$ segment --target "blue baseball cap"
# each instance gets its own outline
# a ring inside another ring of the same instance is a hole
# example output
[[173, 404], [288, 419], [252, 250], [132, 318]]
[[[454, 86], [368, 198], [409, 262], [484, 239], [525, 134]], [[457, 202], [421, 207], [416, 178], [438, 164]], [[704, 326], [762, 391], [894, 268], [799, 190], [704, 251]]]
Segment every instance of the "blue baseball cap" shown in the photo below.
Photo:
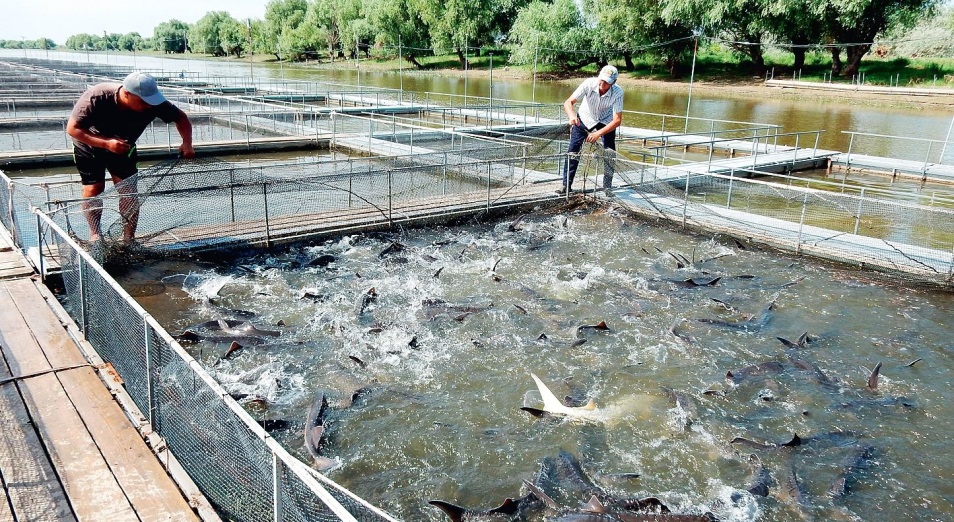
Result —
[[160, 91], [155, 78], [148, 74], [140, 72], [133, 72], [126, 77], [123, 82], [123, 86], [128, 92], [137, 96], [150, 105], [159, 105], [167, 100]]

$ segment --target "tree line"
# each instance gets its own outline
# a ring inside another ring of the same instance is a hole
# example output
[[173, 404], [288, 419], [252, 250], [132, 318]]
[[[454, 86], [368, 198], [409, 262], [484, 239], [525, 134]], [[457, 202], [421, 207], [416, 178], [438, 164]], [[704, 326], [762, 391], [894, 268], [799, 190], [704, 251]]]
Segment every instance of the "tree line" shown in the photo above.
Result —
[[856, 76], [862, 58], [869, 53], [876, 38], [907, 28], [935, 13], [944, 0], [487, 0], [480, 2], [456, 0], [270, 0], [263, 19], [237, 20], [224, 11], [209, 12], [193, 25], [174, 19], [158, 24], [151, 38], [142, 38], [138, 33], [97, 35], [81, 34], [70, 36], [65, 47], [78, 50], [153, 50], [169, 53], [187, 52], [240, 57], [245, 53], [270, 54], [277, 60], [341, 59], [372, 56], [403, 59], [422, 69], [420, 58], [434, 54], [456, 55], [461, 67], [466, 67], [470, 48], [506, 46], [512, 64], [538, 64], [568, 71], [615, 61], [632, 70], [635, 58], [657, 60], [674, 75], [685, 67], [699, 38], [716, 39], [752, 63], [755, 74], [764, 74], [766, 45], [785, 48], [794, 55], [794, 70], [803, 67], [808, 51], [830, 52], [833, 75]]

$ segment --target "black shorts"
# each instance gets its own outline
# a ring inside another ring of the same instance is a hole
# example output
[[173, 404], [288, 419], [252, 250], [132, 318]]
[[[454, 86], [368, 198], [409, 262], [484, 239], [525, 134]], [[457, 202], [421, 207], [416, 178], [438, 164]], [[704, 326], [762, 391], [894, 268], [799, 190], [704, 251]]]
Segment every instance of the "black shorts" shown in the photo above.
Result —
[[137, 167], [138, 157], [135, 148], [128, 156], [115, 154], [105, 149], [95, 148], [82, 148], [74, 145], [73, 150], [74, 160], [83, 185], [93, 185], [105, 182], [105, 171], [109, 172], [111, 176], [121, 179], [125, 179], [138, 173]]

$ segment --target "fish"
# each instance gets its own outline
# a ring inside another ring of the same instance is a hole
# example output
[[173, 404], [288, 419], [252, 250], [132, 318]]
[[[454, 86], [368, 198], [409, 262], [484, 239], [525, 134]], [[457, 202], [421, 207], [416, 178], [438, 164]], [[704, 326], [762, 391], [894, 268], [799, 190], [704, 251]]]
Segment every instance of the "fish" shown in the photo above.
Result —
[[553, 394], [553, 393], [535, 374], [530, 373], [537, 386], [544, 403], [543, 408], [539, 409], [524, 407], [520, 408], [535, 416], [541, 416], [544, 414], [553, 414], [576, 418], [594, 417], [599, 411], [594, 401], [591, 398], [584, 406], [576, 407], [571, 407], [567, 406]]
[[737, 384], [751, 377], [779, 374], [784, 371], [784, 367], [779, 361], [766, 361], [755, 365], [751, 365], [734, 371], [728, 371], [725, 378]]
[[874, 447], [870, 446], [855, 446], [842, 461], [842, 470], [838, 477], [831, 483], [828, 489], [828, 495], [834, 498], [839, 498], [849, 493], [858, 472], [869, 467], [871, 459], [874, 453]]
[[776, 306], [776, 302], [774, 299], [762, 309], [760, 313], [747, 319], [740, 321], [728, 321], [717, 319], [708, 319], [706, 318], [698, 319], [696, 321], [719, 326], [750, 331], [759, 331], [770, 322], [774, 314], [773, 312]]
[[784, 474], [784, 479], [780, 485], [778, 492], [781, 499], [797, 508], [804, 517], [811, 506], [807, 496], [807, 492], [798, 477], [794, 468], [790, 464]]
[[514, 519], [521, 511], [527, 509], [522, 505], [534, 500], [529, 497], [525, 499], [516, 499], [508, 498], [499, 506], [495, 508], [486, 510], [477, 510], [465, 508], [451, 503], [439, 500], [427, 500], [428, 503], [442, 510], [449, 518], [452, 522], [475, 521], [494, 521], [498, 520], [503, 521], [508, 521]]
[[878, 388], [878, 383], [880, 371], [882, 367], [882, 362], [879, 362], [875, 367], [870, 374], [867, 382], [867, 386], [869, 390], [876, 391]]
[[328, 254], [322, 254], [316, 258], [311, 260], [306, 263], [306, 266], [313, 267], [326, 267], [337, 260], [335, 256]]
[[918, 358], [905, 365], [905, 367], [912, 367], [917, 363], [923, 360], [922, 358]]
[[763, 443], [740, 437], [735, 438], [729, 443], [736, 444], [740, 444], [760, 450], [766, 450], [783, 448], [808, 447], [816, 448], [820, 447], [839, 446], [856, 442], [858, 438], [858, 434], [850, 431], [831, 431], [810, 436], [802, 437], [795, 433], [787, 440], [779, 443], [771, 442], [767, 442]]
[[527, 246], [527, 250], [530, 251], [537, 250], [542, 248], [555, 239], [555, 235], [550, 235], [543, 238], [532, 240]]
[[360, 295], [356, 303], [355, 310], [356, 315], [362, 316], [369, 306], [376, 302], [378, 295], [375, 287], [371, 287]]
[[851, 409], [869, 407], [900, 407], [906, 409], [913, 409], [917, 408], [917, 401], [903, 396], [889, 397], [870, 399], [859, 399], [836, 404], [836, 407], [843, 409]]
[[702, 278], [691, 278], [680, 281], [676, 281], [683, 286], [688, 288], [708, 286], [710, 287], [714, 286], [723, 278], [720, 276], [708, 279]]
[[677, 410], [682, 429], [687, 430], [691, 425], [697, 415], [697, 410], [694, 402], [690, 397], [683, 393], [667, 387], [661, 387], [666, 394], [673, 408]]
[[789, 353], [788, 358], [795, 368], [805, 371], [813, 375], [817, 382], [822, 385], [832, 388], [839, 388], [839, 385], [837, 381], [830, 378], [816, 365], [802, 359], [795, 357]]
[[716, 522], [717, 518], [711, 513], [707, 512], [701, 515], [692, 514], [656, 513], [641, 513], [622, 510], [610, 510], [605, 506], [594, 496], [583, 506], [577, 511], [572, 511], [550, 519], [553, 522]]
[[804, 348], [807, 342], [809, 342], [808, 331], [799, 336], [797, 340], [793, 342], [781, 337], [776, 337], [783, 345], [789, 348], [796, 349], [800, 348]]
[[322, 391], [318, 391], [307, 415], [304, 431], [304, 441], [305, 447], [308, 452], [314, 459], [314, 466], [320, 471], [328, 471], [338, 466], [339, 462], [335, 459], [330, 458], [323, 456], [320, 452], [322, 444], [322, 440], [325, 434], [325, 418], [328, 407], [327, 395]]
[[493, 307], [493, 302], [480, 302], [472, 304], [467, 303], [453, 304], [441, 299], [424, 299], [422, 302], [422, 309], [424, 314], [428, 319], [432, 320], [443, 317], [450, 317], [460, 321], [470, 314], [485, 311]]
[[526, 216], [525, 214], [522, 214], [513, 221], [508, 225], [507, 229], [511, 232], [515, 232], [519, 230], [518, 226], [521, 222]]
[[392, 241], [387, 247], [378, 254], [378, 258], [383, 258], [391, 254], [404, 251], [407, 248], [402, 243]]
[[244, 322], [232, 327], [225, 320], [219, 320], [219, 330], [224, 334], [240, 338], [253, 338], [276, 337], [281, 335], [280, 331], [264, 330], [260, 329], [250, 322]]
[[593, 325], [581, 325], [576, 328], [576, 336], [579, 338], [583, 337], [587, 332], [594, 331], [599, 332], [604, 331], [608, 331], [611, 329], [606, 325], [605, 321], [601, 321], [597, 324]]
[[671, 324], [668, 330], [672, 335], [681, 340], [687, 343], [693, 343], [697, 340], [688, 334], [683, 333], [677, 330], [677, 327], [686, 319], [675, 319]]
[[754, 454], [749, 454], [749, 462], [752, 468], [752, 472], [745, 489], [756, 496], [765, 497], [769, 496], [769, 487], [774, 481], [771, 475], [758, 456]]

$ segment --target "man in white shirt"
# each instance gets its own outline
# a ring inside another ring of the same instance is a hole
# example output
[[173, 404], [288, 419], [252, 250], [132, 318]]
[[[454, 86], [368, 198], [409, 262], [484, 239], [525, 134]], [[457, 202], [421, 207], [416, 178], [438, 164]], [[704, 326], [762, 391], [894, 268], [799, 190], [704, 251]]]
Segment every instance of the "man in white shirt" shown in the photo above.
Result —
[[[568, 151], [569, 155], [563, 171], [563, 189], [558, 193], [565, 194], [572, 189], [572, 185], [579, 162], [579, 154], [584, 142], [594, 143], [601, 138], [603, 146], [607, 153], [604, 157], [603, 188], [611, 188], [614, 174], [612, 159], [615, 155], [616, 130], [622, 122], [623, 98], [623, 89], [615, 84], [619, 73], [614, 66], [608, 65], [601, 69], [598, 76], [584, 81], [563, 104], [571, 125], [571, 133]], [[577, 101], [581, 101], [579, 113], [573, 108]]]

